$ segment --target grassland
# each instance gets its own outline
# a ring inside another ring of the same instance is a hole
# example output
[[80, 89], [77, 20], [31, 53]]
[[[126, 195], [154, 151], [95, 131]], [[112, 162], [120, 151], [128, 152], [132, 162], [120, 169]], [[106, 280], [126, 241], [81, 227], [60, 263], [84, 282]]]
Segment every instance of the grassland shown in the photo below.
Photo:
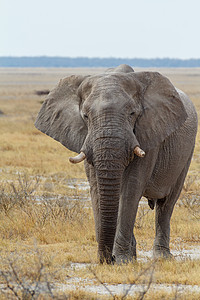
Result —
[[[94, 224], [84, 170], [82, 162], [79, 166], [72, 165], [67, 161], [71, 153], [59, 143], [37, 131], [34, 127], [34, 120], [44, 98], [36, 95], [35, 90], [52, 89], [59, 79], [69, 74], [88, 74], [101, 73], [102, 69], [2, 69], [0, 71], [0, 231], [0, 299], [47, 299], [60, 298], [83, 299], [96, 298], [94, 291], [84, 290], [84, 286], [99, 286], [109, 294], [102, 298], [121, 299], [123, 296], [116, 295], [107, 284], [130, 284], [122, 293], [126, 299], [200, 299], [200, 290], [194, 291], [191, 286], [200, 286], [200, 255], [194, 259], [185, 255], [186, 251], [195, 250], [200, 253], [200, 200], [199, 196], [200, 180], [200, 129], [198, 132], [197, 141], [193, 158], [181, 197], [174, 210], [171, 225], [171, 248], [175, 255], [175, 259], [171, 261], [154, 261], [149, 256], [152, 247], [154, 234], [154, 212], [150, 210], [146, 202], [142, 201], [139, 208], [135, 231], [138, 247], [138, 262], [124, 266], [97, 265], [97, 245], [95, 239]], [[187, 93], [195, 105], [200, 117], [200, 69], [164, 69], [159, 71], [168, 76], [175, 85]], [[141, 286], [141, 290], [131, 296], [131, 291], [137, 287]], [[157, 287], [165, 283], [165, 289], [153, 289], [154, 284]], [[183, 286], [189, 286], [189, 290], [183, 290]]]

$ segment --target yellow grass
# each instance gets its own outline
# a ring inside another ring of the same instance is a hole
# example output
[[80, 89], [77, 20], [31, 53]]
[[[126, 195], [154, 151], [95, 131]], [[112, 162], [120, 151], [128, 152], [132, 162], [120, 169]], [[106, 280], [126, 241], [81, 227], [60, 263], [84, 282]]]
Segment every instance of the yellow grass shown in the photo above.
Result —
[[[41, 133], [34, 126], [34, 120], [44, 98], [36, 95], [34, 90], [51, 89], [59, 79], [73, 73], [82, 74], [102, 72], [102, 69], [0, 69], [0, 109], [3, 113], [0, 117], [0, 179], [1, 183], [0, 196], [0, 283], [5, 283], [5, 277], [1, 276], [1, 271], [10, 270], [12, 261], [19, 277], [34, 281], [40, 272], [41, 260], [45, 270], [41, 280], [60, 283], [68, 283], [69, 278], [79, 277], [83, 279], [92, 279], [92, 284], [119, 283], [140, 284], [149, 280], [150, 276], [148, 265], [154, 267], [152, 283], [183, 284], [200, 285], [200, 260], [193, 260], [181, 258], [170, 261], [161, 260], [154, 263], [151, 258], [123, 266], [117, 266], [97, 265], [97, 244], [95, 240], [94, 223], [89, 197], [87, 190], [81, 190], [77, 184], [73, 190], [69, 185], [72, 179], [86, 180], [83, 163], [76, 166], [70, 164], [67, 158], [73, 154], [57, 142]], [[200, 136], [199, 129], [194, 155], [182, 195], [183, 204], [177, 204], [172, 217], [171, 228], [171, 248], [180, 252], [191, 247], [195, 247], [200, 244], [200, 206], [199, 201], [200, 175]], [[162, 73], [168, 76], [175, 85], [186, 92], [194, 103], [200, 116], [200, 69], [162, 69]], [[154, 212], [149, 209], [147, 203], [142, 203], [139, 208], [135, 229], [138, 252], [148, 251], [152, 249], [154, 234]], [[166, 291], [155, 291], [149, 290], [144, 299], [166, 299]], [[91, 293], [80, 291], [70, 292], [71, 299], [88, 299], [93, 297]], [[91, 263], [87, 268], [70, 268], [72, 262], [77, 263]], [[199, 299], [194, 293], [189, 295], [179, 295], [179, 299]], [[186, 199], [196, 200], [195, 205], [189, 207]], [[176, 293], [172, 291], [168, 296], [175, 300]], [[6, 299], [5, 295], [0, 292], [0, 299]], [[72, 197], [79, 201], [71, 201]], [[15, 283], [17, 278], [12, 278]], [[145, 273], [138, 277], [146, 269]]]

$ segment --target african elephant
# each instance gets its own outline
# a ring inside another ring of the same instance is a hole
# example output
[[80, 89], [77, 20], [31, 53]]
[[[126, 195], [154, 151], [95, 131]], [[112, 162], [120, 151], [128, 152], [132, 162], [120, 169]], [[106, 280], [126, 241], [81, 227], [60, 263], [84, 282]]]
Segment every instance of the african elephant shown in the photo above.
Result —
[[170, 220], [174, 206], [180, 194], [190, 163], [194, 148], [197, 129], [197, 115], [193, 104], [183, 92], [175, 88], [169, 80], [158, 72], [136, 72], [130, 67], [125, 64], [101, 74], [90, 76], [70, 76], [60, 80], [59, 84], [49, 94], [38, 115], [35, 125], [38, 129], [61, 143], [70, 150], [80, 154], [69, 160], [73, 163], [77, 163], [85, 159], [85, 169], [89, 183], [95, 222], [95, 228], [100, 262], [110, 263], [114, 261], [118, 263], [130, 261], [136, 256], [136, 241], [133, 233], [133, 229], [139, 202], [142, 196], [147, 197], [150, 209], [156, 208], [155, 226], [156, 231], [153, 249], [154, 255], [167, 257], [171, 256], [169, 247], [170, 233]]

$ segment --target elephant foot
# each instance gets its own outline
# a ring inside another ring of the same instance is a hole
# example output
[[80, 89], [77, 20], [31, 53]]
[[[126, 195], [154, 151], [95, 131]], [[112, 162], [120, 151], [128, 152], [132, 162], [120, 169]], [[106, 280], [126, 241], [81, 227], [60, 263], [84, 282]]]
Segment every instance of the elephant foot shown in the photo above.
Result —
[[113, 248], [113, 252], [114, 262], [118, 264], [126, 264], [132, 262], [134, 262], [136, 259], [136, 241], [134, 235], [131, 235], [130, 240], [128, 241], [126, 240], [128, 239], [121, 234], [118, 234], [118, 236], [115, 241], [114, 247]]
[[111, 250], [107, 248], [108, 249], [105, 249], [102, 251], [99, 250], [98, 252], [98, 256], [100, 264], [105, 264], [103, 263], [109, 264], [113, 264], [112, 252]]
[[109, 255], [110, 256], [106, 255], [108, 256], [99, 256], [99, 263], [101, 264], [105, 264], [103, 263], [108, 264], [114, 264], [114, 261], [113, 256]]
[[173, 256], [170, 251], [169, 248], [159, 245], [155, 245], [157, 246], [154, 246], [153, 250], [153, 254], [154, 258], [158, 258], [171, 259], [173, 258]]
[[117, 264], [126, 264], [131, 263], [135, 261], [136, 261], [136, 257], [123, 255], [116, 255], [118, 256], [113, 255], [113, 262]]

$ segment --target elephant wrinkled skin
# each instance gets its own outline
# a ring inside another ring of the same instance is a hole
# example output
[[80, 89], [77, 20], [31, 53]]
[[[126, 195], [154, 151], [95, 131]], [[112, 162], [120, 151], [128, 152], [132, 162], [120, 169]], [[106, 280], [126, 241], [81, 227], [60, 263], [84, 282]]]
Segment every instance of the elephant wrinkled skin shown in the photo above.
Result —
[[133, 231], [139, 201], [143, 195], [148, 199], [149, 206], [156, 209], [155, 220], [156, 233], [154, 243], [154, 256], [170, 257], [169, 243], [170, 237], [170, 220], [174, 206], [180, 194], [190, 163], [194, 148], [197, 126], [197, 115], [193, 104], [183, 92], [175, 88], [169, 80], [157, 72], [135, 72], [130, 66], [122, 65], [114, 69], [110, 69], [103, 74], [90, 76], [70, 76], [60, 80], [59, 84], [49, 94], [38, 115], [35, 125], [39, 130], [60, 142], [69, 149], [80, 154], [76, 158], [71, 158], [71, 162], [77, 163], [85, 159], [85, 168], [89, 183], [95, 222], [96, 237], [98, 244], [98, 251], [100, 262], [106, 261], [108, 263], [114, 261], [118, 263], [130, 261], [136, 256], [136, 242]]

